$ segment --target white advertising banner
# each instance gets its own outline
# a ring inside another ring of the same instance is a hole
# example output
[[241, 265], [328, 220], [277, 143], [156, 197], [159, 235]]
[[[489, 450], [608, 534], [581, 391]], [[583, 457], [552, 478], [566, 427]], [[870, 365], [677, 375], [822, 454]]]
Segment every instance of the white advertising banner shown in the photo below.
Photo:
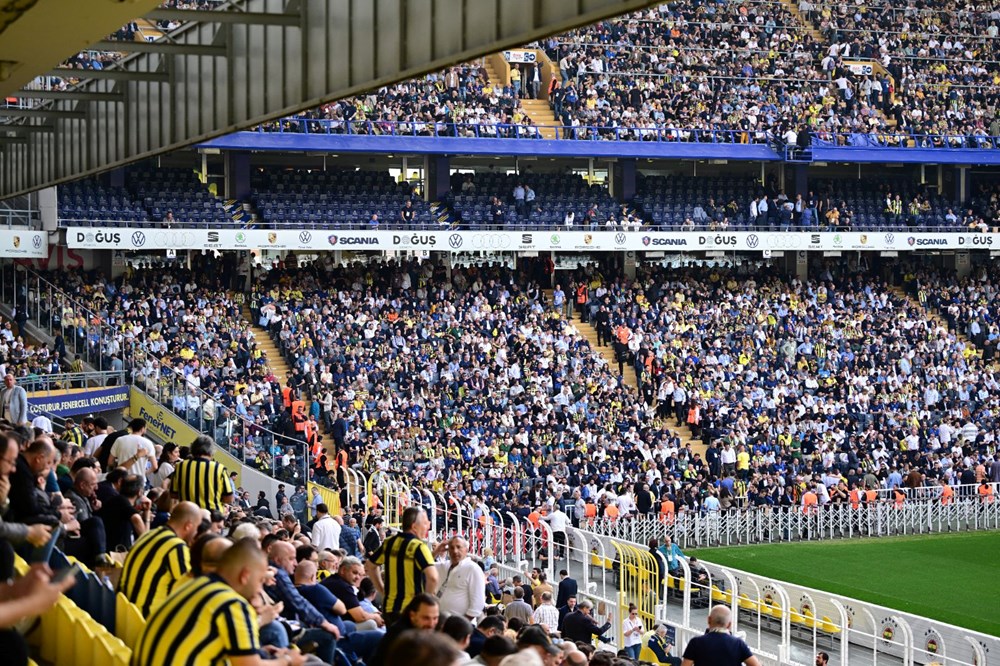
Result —
[[32, 259], [43, 259], [48, 257], [49, 250], [47, 233], [43, 231], [31, 230], [6, 229], [0, 231], [0, 257], [8, 257]]
[[[647, 250], [679, 252], [708, 250], [739, 251], [793, 251], [804, 250], [827, 251], [887, 251], [1000, 249], [1000, 234], [988, 233], [880, 232], [814, 232], [788, 231], [731, 232], [577, 231], [475, 231], [453, 230], [414, 231], [382, 230], [282, 229], [277, 230], [251, 229], [138, 229], [123, 227], [72, 227], [67, 230], [67, 245], [71, 248], [129, 250], [269, 249], [274, 250], [415, 250], [464, 252], [481, 250], [502, 251], [637, 251]], [[34, 234], [22, 233], [18, 242], [23, 250], [26, 245], [32, 250]], [[37, 252], [43, 257], [48, 254], [43, 235]], [[4, 256], [36, 256], [8, 254]]]
[[534, 63], [537, 59], [537, 53], [533, 50], [508, 50], [503, 52], [504, 57], [507, 62], [518, 63]]

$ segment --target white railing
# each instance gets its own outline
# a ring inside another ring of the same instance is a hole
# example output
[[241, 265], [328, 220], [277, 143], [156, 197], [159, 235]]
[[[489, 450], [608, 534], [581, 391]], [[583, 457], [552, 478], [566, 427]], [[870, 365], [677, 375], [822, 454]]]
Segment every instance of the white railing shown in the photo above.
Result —
[[878, 537], [992, 529], [1000, 529], [1000, 512], [997, 501], [986, 502], [979, 494], [977, 487], [964, 487], [949, 503], [943, 504], [941, 500], [907, 500], [899, 504], [889, 501], [853, 506], [849, 504], [831, 504], [804, 511], [802, 507], [738, 509], [711, 513], [687, 511], [671, 516], [648, 516], [611, 519], [599, 518], [591, 522], [583, 521], [582, 527], [598, 534], [640, 543], [669, 536], [683, 548], [752, 544], [786, 541], [803, 541], [867, 537]]
[[[718, 603], [733, 607], [733, 631], [742, 635], [763, 664], [789, 666], [812, 663], [817, 650], [829, 652], [832, 665], [895, 663], [907, 666], [934, 662], [946, 666], [970, 666], [986, 664], [986, 653], [1000, 650], [1000, 639], [907, 613], [703, 561], [704, 579], [695, 579], [685, 558], [678, 558], [679, 571], [668, 572], [664, 556], [635, 541], [569, 528], [563, 554], [553, 551], [554, 537], [543, 521], [536, 526], [513, 515], [493, 513], [486, 519], [462, 502], [448, 502], [438, 494], [424, 505], [437, 507], [433, 524], [439, 538], [460, 534], [469, 539], [472, 557], [493, 559], [503, 580], [519, 574], [527, 582], [526, 574], [536, 567], [548, 573], [554, 589], [559, 579], [551, 575], [564, 567], [579, 584], [579, 596], [595, 602], [598, 622], [612, 623], [605, 637], [616, 641], [610, 650], [622, 645], [621, 623], [629, 603], [637, 603], [647, 631], [656, 623], [665, 623], [675, 646], [672, 654], [679, 655], [689, 639], [704, 632], [709, 607]], [[999, 525], [1000, 509], [996, 503], [963, 502], [944, 506], [928, 504], [910, 508], [872, 507], [868, 513], [898, 527], [908, 514], [923, 509], [932, 521], [970, 521], [970, 525]]]

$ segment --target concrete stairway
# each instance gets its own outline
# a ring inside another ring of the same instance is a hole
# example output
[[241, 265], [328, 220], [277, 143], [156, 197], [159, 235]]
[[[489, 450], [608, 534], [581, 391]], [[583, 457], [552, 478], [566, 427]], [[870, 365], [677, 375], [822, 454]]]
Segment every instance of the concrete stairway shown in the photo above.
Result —
[[[574, 314], [573, 325], [590, 343], [591, 347], [601, 355], [613, 369], [617, 367], [614, 350], [611, 345], [599, 345], [597, 331], [590, 323], [583, 322], [581, 318]], [[690, 445], [692, 452], [700, 454], [704, 457], [706, 448], [700, 439], [696, 439], [690, 429], [686, 424], [679, 427], [675, 425], [673, 419], [668, 417], [662, 425], [675, 433], [680, 437], [682, 446]], [[634, 391], [638, 391], [638, 383], [635, 369], [630, 365], [626, 365], [623, 382]]]
[[974, 349], [977, 356], [982, 356], [982, 350], [977, 347], [963, 332], [955, 330], [945, 318], [933, 308], [929, 307], [923, 307], [918, 301], [899, 286], [893, 286], [889, 288], [895, 295], [906, 300], [929, 320], [939, 325], [952, 333], [967, 346]]
[[[255, 341], [262, 351], [266, 354], [269, 366], [283, 388], [287, 383], [287, 378], [290, 373], [290, 369], [279, 348], [271, 338], [267, 330], [256, 323], [248, 306], [245, 303], [242, 307], [242, 313], [245, 319], [251, 323], [255, 336]], [[332, 435], [324, 433], [321, 439], [321, 443], [331, 461], [335, 453]]]
[[547, 100], [537, 99], [538, 100], [525, 98], [521, 100], [521, 105], [527, 115], [538, 129], [544, 139], [557, 139], [557, 134], [556, 128], [559, 124], [553, 112], [550, 108]]
[[[558, 123], [546, 100], [521, 99], [521, 105], [526, 114], [538, 128], [544, 139], [556, 139], [555, 127]], [[492, 58], [484, 58], [484, 65], [490, 81], [494, 86], [503, 88], [505, 81], [501, 76], [492, 62]]]
[[781, 4], [794, 16], [798, 19], [799, 23], [806, 29], [815, 42], [820, 43], [824, 42], [823, 36], [818, 30], [812, 21], [808, 20], [800, 11], [796, 0], [781, 0]]

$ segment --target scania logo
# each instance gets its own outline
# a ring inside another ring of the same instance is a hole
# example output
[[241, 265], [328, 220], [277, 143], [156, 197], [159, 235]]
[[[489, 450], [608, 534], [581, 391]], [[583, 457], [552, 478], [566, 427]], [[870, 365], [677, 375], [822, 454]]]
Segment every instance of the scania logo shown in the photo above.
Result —
[[144, 233], [140, 231], [135, 231], [131, 237], [132, 244], [136, 247], [142, 247], [145, 243], [146, 239]]
[[463, 239], [461, 235], [456, 233], [457, 234], [451, 234], [448, 239], [449, 246], [453, 249], [458, 249], [462, 247], [463, 243]]
[[312, 237], [310, 232], [304, 230], [299, 233], [298, 238], [300, 243], [307, 244], [311, 242]]
[[336, 245], [338, 242], [338, 236], [336, 235], [332, 235], [328, 236], [328, 241], [330, 245]]
[[647, 236], [643, 236], [642, 238], [642, 242], [644, 246], [649, 246], [651, 243], [651, 237]]
[[42, 245], [42, 236], [35, 234], [32, 239], [32, 244], [35, 249], [40, 249]]
[[614, 240], [616, 245], [624, 245], [626, 241], [626, 234], [620, 232], [615, 235]]
[[916, 242], [916, 241], [915, 237], [911, 236], [907, 238], [907, 242], [910, 246], [914, 246]]
[[895, 238], [893, 233], [886, 233], [884, 237], [884, 240], [887, 245], [893, 245], [895, 240]]
[[758, 247], [760, 239], [756, 234], [749, 234], [746, 239], [747, 246], [752, 249]]

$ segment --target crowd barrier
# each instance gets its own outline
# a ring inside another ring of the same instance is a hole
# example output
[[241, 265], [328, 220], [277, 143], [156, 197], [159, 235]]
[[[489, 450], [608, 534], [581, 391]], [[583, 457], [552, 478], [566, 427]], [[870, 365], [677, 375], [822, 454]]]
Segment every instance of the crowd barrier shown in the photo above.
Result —
[[832, 662], [842, 666], [890, 661], [906, 665], [935, 663], [944, 666], [986, 666], [988, 654], [1000, 651], [1000, 639], [892, 609], [705, 562], [694, 573], [685, 558], [678, 558], [672, 571], [663, 552], [633, 541], [568, 526], [565, 539], [554, 535], [546, 523], [452, 502], [451, 507], [436, 495], [433, 506], [443, 506], [431, 521], [439, 539], [459, 534], [470, 541], [470, 554], [497, 568], [501, 579], [520, 574], [525, 581], [534, 567], [546, 573], [554, 588], [558, 584], [557, 572], [565, 567], [578, 582], [580, 595], [594, 601], [597, 621], [612, 623], [604, 638], [611, 639], [614, 650], [623, 645], [622, 625], [629, 603], [636, 603], [647, 630], [657, 623], [666, 623], [675, 654], [680, 654], [688, 639], [704, 632], [708, 609], [721, 603], [735, 609], [733, 631], [742, 633], [763, 664], [811, 664], [814, 653], [820, 649], [832, 654]]
[[800, 506], [788, 511], [772, 508], [739, 509], [710, 513], [687, 511], [677, 514], [622, 518], [598, 518], [585, 524], [586, 528], [598, 534], [643, 543], [669, 536], [683, 548], [693, 548], [792, 541], [807, 541], [846, 538], [896, 536], [991, 529], [1000, 529], [1000, 502], [985, 501], [977, 494], [956, 494], [956, 500], [944, 505], [939, 499], [907, 500], [901, 503], [889, 501], [855, 507], [848, 503], [822, 506], [805, 513]]

